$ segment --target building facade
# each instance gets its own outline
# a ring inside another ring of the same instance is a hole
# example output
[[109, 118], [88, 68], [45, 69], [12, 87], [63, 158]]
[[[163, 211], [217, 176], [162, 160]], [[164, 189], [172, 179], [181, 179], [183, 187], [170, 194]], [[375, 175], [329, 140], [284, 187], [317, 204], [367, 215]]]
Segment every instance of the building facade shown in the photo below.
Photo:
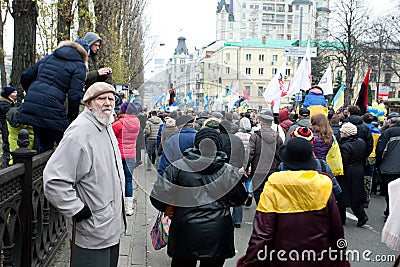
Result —
[[237, 41], [253, 38], [262, 38], [264, 35], [267, 39], [284, 40], [313, 40], [324, 36], [329, 23], [329, 0], [237, 0], [219, 0], [216, 12], [216, 40]]

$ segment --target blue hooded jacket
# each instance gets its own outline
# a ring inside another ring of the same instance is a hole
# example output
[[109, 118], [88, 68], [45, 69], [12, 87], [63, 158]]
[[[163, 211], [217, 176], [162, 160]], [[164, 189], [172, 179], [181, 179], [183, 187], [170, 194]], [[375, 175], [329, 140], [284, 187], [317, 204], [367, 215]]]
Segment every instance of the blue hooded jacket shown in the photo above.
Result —
[[[22, 105], [19, 119], [20, 123], [31, 125], [35, 127], [48, 128], [61, 131], [64, 131], [68, 126], [79, 114], [79, 107], [83, 92], [87, 68], [87, 53], [81, 45], [75, 42], [65, 41], [60, 43], [59, 47], [51, 54], [39, 61], [24, 72], [21, 77], [21, 85], [27, 93], [23, 105]], [[65, 107], [65, 102], [68, 94], [68, 113]]]

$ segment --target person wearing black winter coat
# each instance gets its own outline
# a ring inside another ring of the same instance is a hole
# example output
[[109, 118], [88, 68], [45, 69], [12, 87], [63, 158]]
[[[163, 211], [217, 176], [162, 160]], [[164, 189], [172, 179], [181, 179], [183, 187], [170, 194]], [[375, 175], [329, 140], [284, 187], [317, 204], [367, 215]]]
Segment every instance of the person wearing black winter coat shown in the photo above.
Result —
[[389, 215], [389, 205], [388, 184], [392, 181], [398, 179], [400, 176], [400, 167], [399, 163], [400, 153], [400, 117], [395, 117], [390, 119], [389, 120], [389, 126], [381, 135], [378, 140], [375, 152], [376, 152], [376, 166], [378, 167], [382, 177], [382, 181], [381, 192], [385, 195], [386, 201], [386, 209], [384, 213], [386, 217]]
[[[245, 149], [242, 140], [237, 136], [231, 133], [231, 127], [232, 123], [227, 120], [222, 120], [219, 125], [219, 129], [222, 137], [223, 142], [223, 146], [222, 151], [227, 154], [227, 162], [233, 166], [239, 169], [243, 167], [243, 165], [245, 154]], [[232, 217], [235, 228], [240, 228], [241, 226], [243, 215], [242, 210], [242, 206], [238, 206], [233, 208], [232, 213]]]
[[[57, 49], [51, 54], [39, 61], [24, 72], [21, 77], [21, 84], [27, 94], [21, 108], [20, 118], [20, 123], [33, 126], [35, 134], [39, 140], [39, 153], [41, 153], [54, 148], [54, 143], [58, 143], [62, 139], [63, 133], [71, 122], [79, 115], [79, 107], [83, 92], [86, 77], [87, 65], [87, 44], [85, 40], [78, 39], [81, 43], [69, 41], [64, 41], [60, 43]], [[67, 99], [68, 105], [67, 110], [64, 106]]]
[[15, 88], [10, 86], [4, 87], [0, 96], [0, 120], [2, 139], [2, 153], [1, 168], [5, 168], [9, 166], [10, 156], [10, 147], [8, 138], [9, 134], [7, 124], [6, 117], [7, 113], [11, 108], [15, 106], [16, 96], [17, 98], [17, 92]]
[[361, 116], [360, 115], [360, 109], [358, 106], [350, 105], [352, 106], [348, 106], [347, 110], [348, 116], [344, 121], [345, 122], [350, 122], [356, 126], [357, 128], [357, 136], [365, 141], [366, 145], [366, 151], [368, 155], [370, 155], [373, 149], [373, 139], [372, 134], [370, 129], [364, 122]]
[[247, 197], [245, 189], [235, 168], [226, 163], [226, 154], [221, 151], [223, 142], [220, 133], [213, 129], [207, 128], [200, 130], [196, 135], [195, 142], [195, 148], [186, 150], [183, 154], [183, 158], [174, 162], [167, 167], [163, 177], [159, 176], [150, 197], [151, 202], [155, 208], [161, 211], [165, 211], [168, 204], [173, 204], [174, 209], [169, 232], [167, 252], [172, 259], [171, 267], [183, 266], [188, 267], [195, 266], [199, 259], [201, 266], [223, 266], [225, 259], [235, 256], [234, 239], [234, 229], [229, 207], [242, 205]]
[[357, 226], [361, 227], [367, 222], [368, 218], [363, 206], [366, 200], [366, 195], [364, 187], [364, 163], [369, 155], [366, 151], [366, 146], [365, 141], [357, 136], [357, 127], [351, 123], [344, 123], [340, 130], [341, 134], [340, 149], [343, 163], [344, 175], [336, 177], [339, 184], [342, 190], [342, 197], [338, 199], [338, 205], [342, 223], [345, 224], [346, 220], [346, 208], [350, 207], [358, 220]]

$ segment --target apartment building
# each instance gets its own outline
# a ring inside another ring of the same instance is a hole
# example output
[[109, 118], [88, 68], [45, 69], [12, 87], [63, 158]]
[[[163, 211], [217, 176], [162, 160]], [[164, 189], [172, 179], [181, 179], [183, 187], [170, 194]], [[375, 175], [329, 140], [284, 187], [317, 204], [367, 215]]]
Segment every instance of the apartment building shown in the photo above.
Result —
[[217, 5], [216, 18], [216, 40], [239, 41], [251, 38], [262, 38], [264, 35], [267, 39], [284, 40], [310, 40], [319, 39], [326, 35], [326, 31], [329, 23], [329, 0], [228, 0], [220, 0]]

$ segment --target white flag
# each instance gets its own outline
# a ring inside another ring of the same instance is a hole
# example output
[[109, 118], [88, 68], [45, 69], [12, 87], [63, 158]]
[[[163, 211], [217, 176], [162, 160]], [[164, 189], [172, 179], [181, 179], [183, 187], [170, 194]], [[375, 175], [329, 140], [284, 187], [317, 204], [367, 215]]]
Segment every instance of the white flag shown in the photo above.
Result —
[[263, 95], [267, 103], [270, 103], [276, 99], [280, 98], [282, 96], [282, 92], [284, 88], [284, 79], [286, 66], [286, 62], [283, 62], [282, 66], [277, 70], [277, 72], [266, 88]]
[[332, 74], [330, 64], [322, 77], [318, 85], [320, 87], [321, 87], [324, 93], [324, 95], [328, 95], [333, 94], [332, 78]]
[[280, 107], [281, 98], [278, 98], [274, 100], [273, 103], [273, 113], [279, 113]]
[[241, 98], [238, 92], [237, 92], [239, 85], [237, 80], [234, 84], [232, 81], [231, 86], [231, 87], [229, 91], [229, 95], [227, 96], [228, 102], [228, 108], [231, 109], [232, 109], [235, 103]]
[[299, 66], [292, 79], [287, 86], [283, 92], [282, 97], [288, 97], [296, 94], [300, 92], [301, 89], [305, 91], [306, 90], [310, 89], [312, 81], [311, 70], [310, 44], [310, 42], [308, 41], [305, 55], [302, 60]]

